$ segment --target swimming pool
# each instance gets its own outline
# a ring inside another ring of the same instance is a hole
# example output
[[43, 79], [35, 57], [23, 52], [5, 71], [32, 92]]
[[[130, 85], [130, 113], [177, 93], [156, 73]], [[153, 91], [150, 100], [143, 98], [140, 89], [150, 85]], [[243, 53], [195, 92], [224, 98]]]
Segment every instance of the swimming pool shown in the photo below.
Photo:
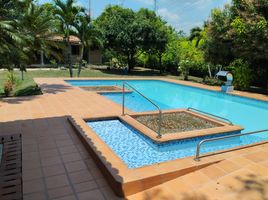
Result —
[[[167, 142], [159, 144], [153, 141], [139, 132], [135, 129], [128, 125], [116, 119], [100, 121], [91, 121], [87, 123], [94, 131], [120, 158], [130, 169], [137, 168], [145, 166], [154, 164], [186, 157], [195, 155], [196, 147], [201, 140], [211, 138], [216, 136], [206, 136], [196, 138], [179, 140], [180, 141]], [[227, 139], [223, 141], [218, 141], [207, 143], [202, 146], [201, 153], [205, 153], [217, 151], [250, 144], [255, 143], [261, 141], [261, 138], [254, 135], [250, 136], [246, 136]], [[218, 134], [217, 136], [223, 136], [228, 134]], [[240, 134], [237, 131], [236, 134]]]
[[[161, 107], [161, 109], [172, 109], [193, 107], [194, 108], [221, 116], [231, 120], [234, 124], [239, 125], [245, 128], [244, 132], [259, 130], [268, 128], [268, 102], [251, 99], [213, 91], [206, 90], [159, 80], [128, 80], [126, 81]], [[126, 93], [126, 100], [125, 104], [128, 109], [135, 111], [145, 111], [156, 110], [153, 106], [139, 95], [134, 92], [132, 93]], [[67, 80], [68, 83], [74, 86], [102, 86], [106, 85], [113, 86], [122, 86], [123, 80]], [[122, 104], [122, 93], [112, 94], [102, 94], [107, 98], [119, 104]], [[264, 139], [268, 139], [268, 133], [257, 134]]]
[[[163, 109], [172, 109], [193, 107], [197, 109], [224, 117], [230, 120], [235, 124], [246, 128], [243, 132], [247, 132], [264, 129], [268, 129], [268, 102], [261, 101], [208, 90], [196, 88], [159, 80], [127, 80], [127, 82], [148, 97]], [[158, 144], [145, 136], [135, 129], [117, 119], [112, 120], [98, 121], [91, 121], [87, 122], [88, 126], [114, 151], [129, 168], [136, 168], [194, 155], [196, 151], [197, 144], [203, 139], [214, 137], [218, 137], [226, 134], [213, 135]], [[257, 134], [237, 137], [229, 139], [221, 140], [203, 144], [201, 149], [201, 153], [207, 153], [260, 142], [268, 139], [268, 132], [264, 132]], [[130, 93], [126, 93], [126, 107], [134, 111], [149, 111], [156, 109], [143, 98], [135, 92]], [[90, 80], [84, 81], [76, 80], [66, 81], [74, 86], [122, 86], [124, 80]], [[122, 104], [122, 93], [104, 93], [103, 96], [119, 104]]]

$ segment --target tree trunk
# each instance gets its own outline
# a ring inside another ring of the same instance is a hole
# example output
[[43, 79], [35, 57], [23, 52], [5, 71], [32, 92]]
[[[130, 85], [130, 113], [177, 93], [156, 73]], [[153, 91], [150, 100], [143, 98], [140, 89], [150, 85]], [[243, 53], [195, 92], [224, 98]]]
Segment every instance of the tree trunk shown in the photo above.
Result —
[[68, 34], [67, 39], [67, 60], [69, 68], [70, 77], [73, 77], [72, 61], [71, 58], [71, 49], [70, 38]]
[[184, 79], [186, 81], [188, 81], [189, 72], [187, 70], [184, 75], [183, 73]]
[[132, 69], [134, 69], [135, 62], [134, 57], [135, 56], [130, 54], [128, 57], [128, 72], [131, 72]]
[[162, 74], [162, 54], [160, 54], [158, 55], [159, 59], [159, 62], [160, 74]]
[[18, 65], [20, 72], [20, 77], [23, 82], [24, 79], [24, 70], [22, 65], [20, 64], [18, 64]]
[[84, 46], [82, 43], [80, 54], [79, 67], [78, 68], [77, 77], [80, 77], [80, 75], [82, 67], [83, 58], [84, 50]]
[[212, 78], [212, 72], [211, 74], [210, 64], [208, 64], [208, 69], [209, 77]]

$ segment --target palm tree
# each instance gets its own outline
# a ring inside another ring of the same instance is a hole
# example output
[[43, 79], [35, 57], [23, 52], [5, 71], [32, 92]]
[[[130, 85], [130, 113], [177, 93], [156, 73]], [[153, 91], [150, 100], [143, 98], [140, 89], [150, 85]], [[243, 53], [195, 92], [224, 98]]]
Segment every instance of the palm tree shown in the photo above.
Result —
[[26, 66], [32, 63], [35, 58], [35, 52], [42, 51], [46, 53], [46, 55], [52, 54], [56, 55], [52, 49], [57, 45], [49, 39], [54, 31], [54, 19], [52, 14], [47, 10], [45, 6], [37, 6], [33, 0], [24, 0], [18, 1], [2, 0], [0, 3], [0, 44], [1, 42], [0, 51], [0, 63], [10, 69], [14, 67], [18, 67], [21, 72], [21, 79], [23, 80], [24, 71], [26, 71]]
[[[51, 38], [55, 33], [54, 27], [56, 22], [54, 17], [51, 13], [46, 6], [38, 6], [31, 1], [28, 6], [25, 10], [20, 20], [18, 20], [18, 25], [23, 33], [28, 38], [24, 38], [24, 43], [19, 46], [16, 50], [17, 56], [14, 62], [21, 71], [21, 78], [23, 81], [23, 72], [26, 71], [26, 66], [32, 63], [36, 58], [36, 52], [43, 53], [47, 56], [52, 55], [59, 59], [59, 55], [55, 49], [58, 48], [58, 44], [51, 40]], [[22, 50], [22, 52], [19, 51]]]
[[196, 40], [195, 47], [198, 47], [200, 40], [201, 42], [202, 36], [202, 29], [199, 27], [195, 27], [191, 29], [190, 32], [189, 40], [191, 41]]
[[75, 0], [65, 0], [67, 1], [59, 0], [54, 0], [56, 6], [55, 13], [56, 16], [59, 20], [61, 24], [61, 30], [64, 34], [64, 39], [66, 43], [67, 49], [67, 60], [69, 67], [70, 77], [73, 77], [72, 63], [71, 56], [71, 49], [70, 38], [70, 34], [73, 28], [73, 25], [76, 20], [78, 16], [83, 10], [84, 9], [80, 7], [75, 5]]
[[86, 47], [89, 48], [93, 46], [98, 46], [98, 47], [102, 46], [102, 41], [100, 36], [102, 35], [100, 31], [91, 23], [91, 17], [85, 13], [83, 13], [83, 15], [78, 16], [78, 17], [75, 23], [74, 22], [75, 31], [75, 35], [80, 38], [81, 46], [79, 58], [79, 64], [77, 76], [79, 77], [81, 72], [82, 66], [83, 57], [84, 51]]
[[23, 43], [24, 39], [23, 40], [24, 35], [22, 34], [21, 33], [19, 28], [18, 27], [17, 19], [19, 19], [21, 15], [21, 11], [24, 6], [22, 6], [22, 4], [27, 2], [20, 1], [20, 2], [17, 1], [4, 0], [0, 1], [0, 54], [0, 63], [3, 65], [9, 66], [9, 61], [10, 52], [14, 52], [11, 50], [18, 44], [19, 44]]

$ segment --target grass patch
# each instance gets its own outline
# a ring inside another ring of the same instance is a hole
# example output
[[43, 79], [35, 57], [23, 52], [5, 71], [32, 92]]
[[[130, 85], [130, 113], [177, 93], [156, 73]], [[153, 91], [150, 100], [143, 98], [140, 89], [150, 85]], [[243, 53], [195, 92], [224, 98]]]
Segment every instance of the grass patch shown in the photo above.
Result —
[[[36, 70], [29, 69], [24, 75], [24, 81], [19, 81], [15, 88], [16, 89], [12, 92], [12, 96], [23, 96], [40, 94], [40, 89], [36, 85], [33, 79], [40, 77], [49, 77], [53, 78], [62, 77], [69, 77], [69, 70], [53, 69], [49, 69], [45, 70], [41, 69], [34, 69]], [[151, 70], [140, 68], [136, 69], [130, 73], [126, 73], [125, 71], [121, 70], [117, 70], [95, 69], [87, 68], [81, 71], [81, 77], [89, 78], [92, 77], [122, 78], [141, 77], [162, 77], [180, 80], [184, 78], [180, 76], [175, 76], [167, 74], [161, 74], [156, 70]], [[0, 96], [4, 96], [3, 86], [7, 76], [8, 72], [6, 71], [0, 71]], [[191, 77], [190, 75], [189, 80], [192, 81], [201, 83], [203, 78]], [[20, 72], [18, 71], [14, 71], [14, 73], [19, 80]], [[77, 70], [74, 68], [74, 75], [77, 75]]]

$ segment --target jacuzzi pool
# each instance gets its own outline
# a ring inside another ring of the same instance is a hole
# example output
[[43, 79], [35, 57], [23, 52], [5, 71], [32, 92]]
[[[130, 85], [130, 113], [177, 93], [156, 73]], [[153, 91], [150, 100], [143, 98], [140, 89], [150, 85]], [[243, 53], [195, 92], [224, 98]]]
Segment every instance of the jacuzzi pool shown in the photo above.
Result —
[[[110, 120], [98, 121], [93, 121], [87, 122], [88, 126], [112, 149], [129, 168], [136, 168], [163, 162], [191, 156], [195, 155], [197, 145], [201, 140], [216, 137], [222, 136], [230, 134], [239, 134], [239, 132], [214, 135], [176, 141], [162, 143], [160, 144], [153, 141], [135, 129], [123, 122], [117, 119]], [[212, 152], [246, 145], [253, 143], [259, 142], [263, 139], [254, 135], [249, 136], [237, 137], [213, 142], [207, 143], [202, 146], [201, 152], [204, 153]]]

